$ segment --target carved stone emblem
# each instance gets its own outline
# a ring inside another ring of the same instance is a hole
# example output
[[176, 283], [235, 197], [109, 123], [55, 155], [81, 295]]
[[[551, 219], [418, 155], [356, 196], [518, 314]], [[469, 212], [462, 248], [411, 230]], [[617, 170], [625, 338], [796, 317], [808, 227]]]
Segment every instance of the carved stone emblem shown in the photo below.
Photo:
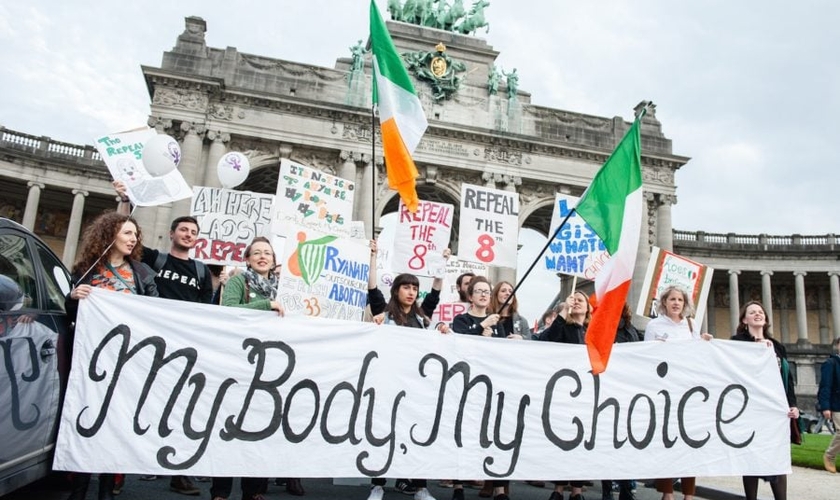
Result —
[[461, 62], [455, 61], [446, 54], [446, 46], [440, 42], [435, 48], [435, 52], [420, 51], [402, 54], [408, 68], [419, 80], [429, 84], [432, 90], [432, 97], [437, 101], [448, 99], [459, 89], [462, 79], [458, 74], [466, 71], [466, 65]]

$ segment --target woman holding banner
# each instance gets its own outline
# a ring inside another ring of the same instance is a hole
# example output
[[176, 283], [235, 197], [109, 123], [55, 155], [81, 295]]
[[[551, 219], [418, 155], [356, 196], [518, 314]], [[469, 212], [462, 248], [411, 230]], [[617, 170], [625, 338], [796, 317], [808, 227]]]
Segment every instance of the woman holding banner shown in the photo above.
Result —
[[[376, 286], [376, 241], [371, 240], [371, 264], [369, 274], [369, 285], [368, 300], [374, 323], [426, 329], [431, 323], [430, 317], [439, 300], [439, 292], [442, 286], [442, 279], [436, 278], [432, 291], [437, 292], [432, 300], [428, 300], [432, 293], [427, 294], [422, 307], [418, 306], [417, 301], [419, 290], [419, 280], [415, 275], [407, 273], [400, 274], [395, 277], [390, 288], [390, 299], [386, 305], [383, 296]], [[415, 500], [436, 500], [427, 489], [427, 479], [397, 479], [395, 488], [401, 492], [408, 494], [413, 493]], [[385, 478], [379, 477], [372, 479], [372, 486], [368, 500], [381, 500], [384, 495]]]
[[[551, 325], [540, 334], [539, 340], [572, 344], [584, 344], [587, 327], [591, 319], [592, 307], [586, 294], [579, 290], [572, 293], [567, 300], [567, 312], [565, 318], [559, 317], [554, 320]], [[548, 500], [562, 500], [564, 489], [567, 484], [571, 486], [571, 495], [568, 500], [583, 500], [582, 494], [584, 481], [564, 481], [554, 481], [555, 487]]]
[[[689, 294], [681, 288], [676, 286], [669, 286], [660, 295], [657, 308], [658, 316], [649, 322], [645, 331], [644, 340], [668, 341], [683, 340], [711, 340], [712, 336], [695, 330], [692, 320], [695, 308]], [[662, 493], [662, 500], [673, 500], [675, 479], [671, 478], [663, 478], [655, 480], [655, 485], [658, 492]], [[681, 481], [681, 490], [686, 500], [694, 499], [696, 477], [683, 477]]]
[[[221, 301], [222, 306], [241, 307], [260, 310], [276, 311], [280, 316], [284, 316], [284, 309], [276, 299], [278, 279], [273, 271], [275, 266], [275, 254], [269, 240], [259, 235], [245, 248], [246, 270], [228, 279], [223, 289]], [[242, 500], [262, 500], [268, 486], [268, 478], [241, 477]], [[213, 477], [210, 493], [213, 500], [222, 500], [230, 497], [233, 485], [233, 477]]]
[[[757, 301], [750, 301], [740, 310], [739, 323], [731, 340], [765, 343], [769, 347], [773, 348], [778, 362], [789, 409], [787, 414], [788, 418], [793, 419], [792, 425], [798, 425], [799, 411], [794, 390], [794, 380], [787, 361], [786, 350], [783, 344], [774, 339], [771, 334], [766, 312], [761, 303]], [[786, 500], [786, 475], [761, 477], [769, 483], [775, 500]], [[742, 479], [746, 500], [757, 500], [759, 476], [744, 476]]]
[[514, 288], [512, 284], [506, 281], [501, 281], [494, 286], [491, 297], [490, 306], [490, 310], [500, 315], [499, 328], [505, 333], [507, 338], [531, 339], [530, 328], [528, 321], [518, 313], [518, 301], [515, 295], [503, 310], [501, 308], [512, 294]]
[[[74, 287], [66, 298], [67, 317], [73, 333], [78, 310], [78, 301], [87, 298], [93, 288], [101, 288], [117, 292], [158, 297], [154, 271], [140, 261], [142, 252], [141, 233], [135, 220], [129, 216], [109, 212], [99, 216], [87, 228], [83, 236], [80, 255], [72, 270]], [[114, 499], [114, 491], [120, 492], [121, 486], [116, 485], [116, 474], [102, 472], [99, 476], [98, 499]], [[78, 472], [73, 475], [72, 491], [67, 500], [84, 500], [92, 474]], [[69, 345], [73, 345], [72, 334]]]
[[[454, 317], [452, 324], [452, 329], [455, 333], [473, 335], [479, 335], [487, 337], [510, 338], [517, 338], [507, 334], [500, 323], [500, 315], [491, 312], [490, 306], [492, 298], [499, 295], [493, 292], [490, 282], [484, 276], [475, 276], [471, 281], [467, 288], [468, 299], [471, 304], [467, 311]], [[479, 496], [492, 495], [495, 500], [508, 500], [507, 491], [509, 487], [509, 480], [486, 480]], [[455, 480], [452, 500], [464, 500], [463, 481]]]

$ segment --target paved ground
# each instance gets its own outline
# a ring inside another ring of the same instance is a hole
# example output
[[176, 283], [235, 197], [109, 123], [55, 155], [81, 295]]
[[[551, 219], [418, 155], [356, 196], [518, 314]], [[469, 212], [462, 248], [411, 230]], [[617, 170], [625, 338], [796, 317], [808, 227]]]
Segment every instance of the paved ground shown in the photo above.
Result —
[[[840, 474], [833, 474], [823, 471], [795, 467], [788, 479], [788, 498], [792, 500], [840, 500]], [[347, 500], [367, 500], [368, 486], [338, 485], [327, 479], [304, 479], [303, 483], [308, 493], [303, 497], [292, 497], [282, 488], [271, 484], [266, 499], [271, 500], [279, 499], [322, 500], [342, 499]], [[168, 490], [169, 481], [162, 479], [151, 482], [138, 481], [138, 476], [129, 476], [127, 485], [116, 500], [185, 500], [189, 498], [209, 499], [209, 483], [195, 483], [202, 491], [201, 497], [186, 497]], [[744, 498], [740, 477], [702, 477], [697, 480], [698, 488], [696, 500], [732, 500]], [[3, 500], [59, 500], [65, 498], [69, 492], [54, 483], [37, 484], [3, 498]], [[548, 500], [551, 490], [549, 486], [541, 489], [519, 482], [513, 482], [511, 489], [511, 500]], [[452, 490], [438, 486], [437, 481], [430, 481], [430, 490], [437, 500], [451, 500]], [[659, 500], [660, 496], [653, 488], [645, 488], [640, 481], [636, 494], [637, 500]], [[587, 500], [601, 500], [600, 482], [592, 486], [583, 494]], [[413, 498], [388, 489], [384, 500], [410, 500]], [[759, 492], [759, 499], [773, 499], [768, 484], [761, 484]], [[479, 500], [477, 490], [467, 489], [466, 500]], [[87, 498], [95, 498], [96, 484], [94, 479]], [[230, 500], [239, 500], [240, 496], [237, 491]], [[678, 500], [683, 497], [677, 493]], [[568, 499], [568, 492], [563, 498]]]

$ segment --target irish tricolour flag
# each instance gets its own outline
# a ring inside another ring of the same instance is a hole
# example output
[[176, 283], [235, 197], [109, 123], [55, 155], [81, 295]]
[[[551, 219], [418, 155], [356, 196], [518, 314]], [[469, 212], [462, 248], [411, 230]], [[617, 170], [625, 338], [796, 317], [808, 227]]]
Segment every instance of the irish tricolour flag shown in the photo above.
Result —
[[383, 147], [389, 184], [390, 188], [398, 191], [405, 206], [413, 213], [417, 210], [419, 199], [416, 192], [415, 180], [418, 176], [418, 172], [411, 156], [427, 127], [427, 121], [421, 105], [402, 60], [395, 47], [375, 2], [371, 0], [370, 7], [370, 33], [373, 67], [373, 102], [378, 103]]
[[640, 235], [643, 203], [639, 127], [642, 114], [636, 120], [607, 161], [599, 171], [577, 205], [576, 210], [604, 242], [611, 257], [596, 277], [595, 286], [597, 305], [586, 334], [586, 342], [593, 374], [605, 371], [616, 333], [617, 328], [628, 293], [634, 269]]

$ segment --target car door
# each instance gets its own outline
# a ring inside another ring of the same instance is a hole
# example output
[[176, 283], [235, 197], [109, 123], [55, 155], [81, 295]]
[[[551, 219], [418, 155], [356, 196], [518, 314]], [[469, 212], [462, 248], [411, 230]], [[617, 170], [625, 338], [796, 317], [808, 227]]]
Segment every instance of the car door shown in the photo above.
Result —
[[61, 393], [60, 369], [65, 363], [59, 363], [59, 344], [67, 332], [64, 312], [63, 289], [69, 290], [69, 280], [66, 271], [54, 255], [33, 235], [17, 224], [0, 221], [0, 277], [0, 355], [3, 365], [0, 375], [0, 478], [4, 485], [20, 483], [13, 476], [34, 477], [30, 469], [47, 470], [55, 438]]

